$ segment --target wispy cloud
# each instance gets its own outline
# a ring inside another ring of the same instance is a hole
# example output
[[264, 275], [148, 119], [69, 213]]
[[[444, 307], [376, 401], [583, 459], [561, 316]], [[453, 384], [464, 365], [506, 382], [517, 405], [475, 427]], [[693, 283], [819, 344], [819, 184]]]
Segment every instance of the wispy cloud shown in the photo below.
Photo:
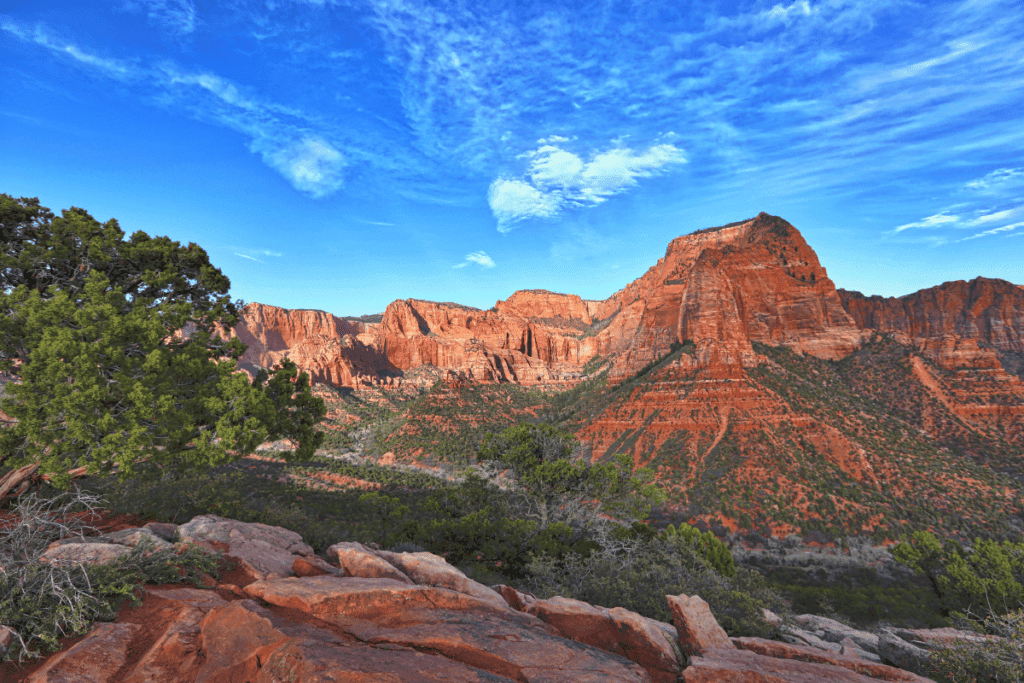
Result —
[[966, 183], [965, 187], [968, 189], [983, 192], [993, 192], [1011, 188], [1017, 188], [1024, 187], [1024, 168], [999, 168], [978, 179]]
[[957, 241], [965, 241], [998, 234], [1013, 231], [1020, 227], [1024, 226], [1024, 222], [1018, 222], [1016, 223], [984, 231], [964, 238]]
[[494, 268], [496, 265], [492, 258], [482, 251], [466, 254], [465, 261], [452, 267], [455, 268], [462, 268], [474, 263], [479, 265], [484, 268]]
[[122, 79], [132, 76], [135, 70], [133, 65], [124, 61], [94, 54], [74, 44], [55, 37], [41, 25], [30, 28], [5, 17], [0, 17], [0, 29], [26, 42], [32, 42], [45, 48], [56, 54], [70, 57], [79, 63], [102, 72], [107, 76]]
[[929, 216], [919, 221], [905, 224], [896, 227], [893, 231], [897, 233], [914, 228], [936, 228], [949, 225], [954, 224], [960, 221], [959, 216], [942, 213]]
[[146, 14], [151, 21], [165, 27], [173, 33], [179, 36], [183, 36], [194, 32], [199, 22], [195, 6], [191, 0], [125, 0], [123, 8], [129, 12]]
[[557, 137], [538, 140], [541, 146], [519, 156], [531, 161], [522, 178], [500, 177], [492, 182], [488, 196], [490, 207], [498, 223], [499, 232], [509, 232], [518, 221], [534, 218], [550, 218], [569, 208], [595, 205], [636, 185], [638, 179], [658, 174], [671, 165], [685, 163], [685, 152], [671, 144], [654, 145], [640, 152], [621, 146], [594, 154], [588, 161], [558, 145], [570, 141]]
[[266, 257], [280, 257], [284, 254], [268, 250], [241, 249], [232, 253], [236, 256], [263, 264]]
[[387, 227], [392, 227], [396, 224], [387, 222], [372, 221], [353, 217], [351, 220], [360, 223], [368, 225], [380, 226]]

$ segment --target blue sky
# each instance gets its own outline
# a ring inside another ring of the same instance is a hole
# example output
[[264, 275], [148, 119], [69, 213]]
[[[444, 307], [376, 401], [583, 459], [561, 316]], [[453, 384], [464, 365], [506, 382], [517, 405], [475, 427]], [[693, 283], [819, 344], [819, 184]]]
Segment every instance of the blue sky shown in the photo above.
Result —
[[488, 307], [520, 288], [540, 288], [603, 299], [647, 270], [675, 236], [767, 212], [784, 217], [801, 230], [838, 286], [891, 296], [978, 274], [1024, 284], [1024, 5], [1017, 1], [784, 0], [780, 2], [544, 2], [379, 0], [321, 1], [84, 0], [0, 2], [0, 193], [36, 197], [53, 209], [81, 206], [102, 221], [115, 216], [124, 228], [198, 242], [232, 281], [235, 298], [350, 315], [379, 312], [394, 298], [421, 298]]

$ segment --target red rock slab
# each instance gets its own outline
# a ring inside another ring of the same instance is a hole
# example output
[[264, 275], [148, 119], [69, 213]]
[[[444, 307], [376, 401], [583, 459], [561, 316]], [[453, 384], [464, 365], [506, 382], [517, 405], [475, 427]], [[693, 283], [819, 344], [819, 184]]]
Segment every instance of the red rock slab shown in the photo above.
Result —
[[923, 683], [929, 680], [911, 672], [891, 666], [869, 662], [859, 657], [828, 652], [811, 647], [790, 644], [758, 638], [743, 637], [731, 639], [737, 648], [773, 658], [788, 659], [824, 664], [845, 668], [855, 672], [878, 680]]
[[332, 545], [328, 548], [326, 553], [328, 557], [336, 562], [346, 576], [365, 578], [381, 578], [392, 579], [403, 583], [412, 584], [412, 580], [389, 562], [377, 556], [375, 552], [357, 542], [343, 542]]
[[698, 596], [688, 596], [682, 594], [678, 596], [665, 596], [678, 633], [679, 645], [684, 654], [701, 654], [712, 649], [731, 649], [735, 647], [710, 611], [708, 604]]
[[257, 523], [246, 523], [211, 515], [196, 516], [189, 522], [178, 527], [176, 534], [178, 540], [216, 549], [247, 564], [262, 576], [272, 573], [282, 576], [292, 576], [292, 567], [296, 555], [314, 555], [313, 549], [304, 543], [300, 535], [284, 528]]
[[300, 610], [366, 643], [381, 645], [387, 644], [440, 654], [456, 662], [525, 683], [551, 683], [567, 681], [620, 683], [651, 681], [642, 668], [621, 657], [559, 637], [555, 631], [536, 617], [523, 613], [445, 588], [410, 585], [387, 579], [368, 579], [321, 576], [254, 583], [246, 588], [246, 592], [273, 605]]
[[307, 557], [299, 556], [293, 562], [292, 570], [297, 577], [329, 575], [342, 575], [343, 571], [317, 556], [311, 556]]
[[312, 683], [368, 682], [407, 683], [508, 683], [508, 679], [466, 666], [438, 655], [419, 652], [410, 648], [345, 641], [329, 631], [305, 625], [295, 625], [248, 600], [231, 603], [211, 611], [201, 624], [206, 660], [194, 683], [225, 683], [238, 681]]
[[106, 683], [113, 680], [118, 671], [126, 663], [128, 646], [142, 627], [132, 624], [104, 623], [95, 626], [85, 638], [74, 646], [52, 658], [45, 666], [37, 671], [28, 679], [28, 683]]
[[212, 683], [216, 681], [251, 681], [272, 652], [291, 640], [274, 627], [269, 619], [255, 613], [256, 604], [251, 601], [236, 601], [212, 609], [199, 623], [205, 660], [196, 676], [195, 683]]
[[497, 608], [493, 603], [444, 588], [406, 584], [390, 579], [370, 579], [353, 577], [317, 576], [257, 582], [242, 589], [249, 595], [271, 604], [299, 610], [330, 623], [345, 623], [352, 619], [367, 619], [384, 626], [398, 626], [408, 623], [418, 623], [423, 617], [417, 613], [426, 610], [446, 609], [454, 611], [481, 610], [507, 613], [510, 619], [527, 616], [509, 609], [503, 602]]
[[493, 590], [501, 596], [510, 607], [519, 611], [523, 611], [527, 605], [536, 600], [536, 596], [526, 592], [522, 592], [510, 586], [502, 585], [493, 586]]
[[507, 607], [505, 600], [491, 589], [467, 577], [458, 569], [450, 565], [441, 557], [428, 552], [406, 553], [397, 553], [386, 551], [376, 551], [377, 556], [385, 560], [400, 570], [417, 584], [444, 587], [490, 602], [497, 606]]
[[549, 633], [536, 625], [513, 618], [527, 616], [513, 611], [500, 612], [475, 610], [466, 612], [439, 609], [419, 611], [420, 623], [391, 628], [382, 628], [372, 622], [352, 620], [341, 628], [367, 643], [398, 645], [440, 654], [452, 660], [514, 680], [526, 683], [631, 683], [650, 682], [651, 678], [643, 668], [620, 656]]
[[535, 600], [526, 606], [524, 611], [538, 617], [558, 630], [563, 637], [587, 644], [621, 656], [638, 664], [648, 671], [653, 681], [671, 683], [676, 682], [681, 666], [675, 650], [663, 631], [655, 626], [656, 622], [623, 608], [608, 609], [591, 605], [585, 602], [562, 597], [556, 597], [546, 600]]
[[150, 589], [151, 594], [169, 602], [169, 606], [177, 611], [167, 622], [165, 629], [145, 652], [120, 679], [118, 683], [146, 683], [168, 681], [192, 681], [202, 661], [200, 623], [210, 610], [227, 603], [213, 591], [188, 588]]
[[878, 679], [841, 667], [826, 664], [768, 657], [745, 650], [716, 649], [690, 658], [690, 665], [682, 672], [682, 682], [688, 683], [877, 683]]

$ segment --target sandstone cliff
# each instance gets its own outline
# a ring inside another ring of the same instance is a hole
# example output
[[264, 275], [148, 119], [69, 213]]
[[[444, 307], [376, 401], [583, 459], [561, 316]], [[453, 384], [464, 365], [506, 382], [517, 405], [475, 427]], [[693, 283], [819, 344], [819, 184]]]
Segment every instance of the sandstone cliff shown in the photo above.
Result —
[[950, 282], [901, 297], [865, 296], [859, 292], [838, 290], [843, 305], [860, 327], [905, 335], [928, 356], [947, 369], [966, 367], [997, 369], [1001, 366], [1013, 374], [1024, 375], [1024, 287], [1001, 280], [979, 277], [967, 282], [961, 280]]
[[488, 311], [455, 304], [406, 299], [389, 304], [380, 323], [352, 322], [318, 311], [291, 311], [258, 304], [247, 305], [235, 334], [251, 347], [241, 361], [244, 368], [266, 367], [288, 356], [317, 382], [349, 387], [401, 382], [410, 369], [434, 366], [453, 378], [472, 381], [567, 385], [578, 380], [587, 361], [597, 356], [615, 358], [613, 377], [626, 377], [687, 339], [702, 345], [702, 361], [726, 368], [753, 367], [759, 362], [750, 343], [765, 342], [831, 359], [843, 357], [859, 346], [862, 334], [851, 316], [844, 310], [832, 282], [799, 232], [783, 220], [763, 213], [754, 219], [677, 238], [669, 245], [665, 256], [646, 274], [604, 301], [584, 301], [578, 296], [538, 290], [520, 290]]

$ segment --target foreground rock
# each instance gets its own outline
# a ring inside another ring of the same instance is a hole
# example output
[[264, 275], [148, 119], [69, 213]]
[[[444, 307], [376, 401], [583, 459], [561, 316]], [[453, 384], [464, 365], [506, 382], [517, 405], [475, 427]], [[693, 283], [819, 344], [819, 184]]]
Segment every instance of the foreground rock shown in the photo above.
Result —
[[292, 531], [277, 527], [256, 523], [244, 523], [211, 515], [202, 515], [177, 528], [176, 541], [184, 543], [190, 543], [222, 552], [228, 557], [236, 559], [245, 570], [255, 579], [262, 579], [269, 574], [283, 577], [292, 576], [295, 559], [299, 556], [314, 556], [314, 550], [304, 543], [300, 535]]
[[593, 606], [581, 601], [560, 597], [555, 597], [547, 600], [534, 600], [524, 605], [524, 611], [540, 618], [563, 636], [622, 656], [642, 666], [656, 683], [675, 683], [684, 660], [678, 645], [676, 628], [622, 608], [609, 609]]
[[[434, 554], [380, 552], [355, 543], [336, 544], [329, 553], [338, 567], [313, 554], [297, 535], [279, 528], [205, 516], [176, 529], [177, 539], [237, 552], [252, 572], [268, 570], [260, 580], [220, 585], [216, 591], [168, 586], [146, 588], [141, 607], [123, 607], [115, 624], [97, 624], [87, 636], [23, 680], [32, 683], [87, 681], [94, 683], [139, 683], [162, 681], [189, 683], [252, 682], [331, 683], [354, 682], [596, 683], [750, 682], [799, 683], [814, 681], [900, 681], [925, 683], [928, 679], [854, 656], [753, 638], [729, 639], [699, 596], [666, 596], [676, 627], [620, 608], [606, 608], [560, 597], [541, 599], [508, 586], [483, 587]], [[126, 541], [137, 537], [130, 530], [120, 536]]]

